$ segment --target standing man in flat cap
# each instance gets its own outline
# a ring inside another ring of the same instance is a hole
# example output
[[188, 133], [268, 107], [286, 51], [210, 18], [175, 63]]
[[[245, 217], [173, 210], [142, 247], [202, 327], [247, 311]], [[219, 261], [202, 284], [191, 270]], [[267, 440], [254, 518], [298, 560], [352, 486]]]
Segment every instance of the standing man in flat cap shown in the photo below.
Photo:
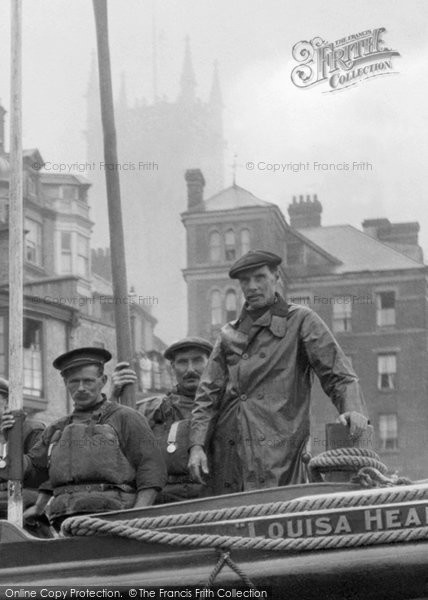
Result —
[[[52, 524], [58, 529], [62, 521], [70, 515], [98, 512], [150, 505], [166, 481], [165, 465], [152, 433], [145, 418], [135, 410], [108, 400], [102, 392], [107, 380], [103, 365], [112, 358], [107, 350], [89, 347], [76, 349], [59, 356], [52, 365], [60, 371], [67, 389], [74, 403], [74, 409], [71, 414], [47, 427], [40, 440], [25, 456], [25, 473], [43, 469], [47, 471], [48, 479], [39, 489], [39, 496], [35, 506], [24, 513], [25, 518], [40, 516], [51, 499], [48, 510]], [[14, 423], [11, 413], [3, 417], [3, 427], [9, 427]]]
[[[213, 347], [207, 340], [197, 337], [187, 337], [172, 344], [165, 350], [164, 357], [169, 360], [177, 382], [177, 386], [165, 395], [144, 399], [138, 403], [139, 409], [146, 417], [164, 455], [168, 471], [168, 481], [163, 491], [158, 494], [156, 503], [164, 503], [192, 499], [200, 496], [202, 492], [202, 486], [200, 482], [193, 481], [188, 471], [189, 431], [191, 414], [194, 404], [195, 394], [202, 374], [206, 366]], [[129, 366], [119, 362], [113, 375], [113, 391], [116, 396], [120, 395], [123, 386], [135, 379], [134, 370], [121, 368]]]
[[[327, 327], [317, 314], [307, 307], [287, 303], [276, 291], [281, 258], [269, 251], [250, 251], [234, 263], [229, 273], [231, 278], [238, 279], [246, 301], [239, 318], [223, 327], [198, 388], [192, 422], [189, 468], [195, 480], [202, 481], [210, 469], [214, 493], [221, 494], [300, 483], [307, 481], [302, 459], [310, 433], [310, 395], [312, 372], [317, 375], [325, 392], [331, 399], [339, 413], [339, 422], [349, 425], [351, 436], [359, 437], [367, 427], [366, 409], [357, 378], [343, 352]], [[211, 441], [212, 460], [208, 468], [206, 453]], [[211, 439], [209, 435], [215, 422], [215, 429]]]

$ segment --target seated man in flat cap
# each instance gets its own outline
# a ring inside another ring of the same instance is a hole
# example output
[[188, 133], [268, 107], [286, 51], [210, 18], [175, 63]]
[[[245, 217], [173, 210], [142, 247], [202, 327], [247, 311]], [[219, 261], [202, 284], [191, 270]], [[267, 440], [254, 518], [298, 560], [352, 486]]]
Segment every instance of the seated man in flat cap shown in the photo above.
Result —
[[[194, 404], [195, 393], [201, 376], [212, 350], [212, 345], [206, 339], [195, 337], [187, 337], [172, 344], [164, 351], [165, 358], [169, 360], [177, 382], [177, 386], [164, 396], [153, 397], [144, 399], [138, 403], [139, 409], [147, 418], [154, 434], [164, 455], [168, 471], [168, 482], [163, 491], [157, 496], [156, 503], [174, 502], [199, 497], [202, 492], [202, 485], [192, 480], [189, 474], [187, 466], [188, 461], [190, 417]], [[121, 368], [128, 365], [120, 362], [112, 376], [115, 395], [119, 395], [123, 386], [135, 379], [134, 370]]]
[[[28, 453], [38, 440], [45, 428], [45, 424], [40, 421], [25, 416], [23, 424], [23, 452]], [[31, 479], [27, 479], [23, 494], [23, 498], [24, 508], [25, 508], [35, 503], [37, 496], [37, 489], [43, 478], [40, 473]], [[9, 403], [9, 382], [5, 379], [0, 377], [0, 420]], [[0, 479], [0, 518], [7, 518], [8, 491], [7, 480]], [[1, 455], [4, 459], [7, 453], [7, 440], [3, 432], [0, 432], [0, 437]], [[3, 463], [0, 458], [0, 462]]]
[[[327, 327], [317, 314], [307, 307], [287, 303], [276, 291], [281, 258], [270, 251], [250, 251], [234, 263], [229, 273], [230, 277], [238, 280], [246, 301], [239, 318], [223, 327], [198, 388], [193, 411], [189, 468], [195, 480], [201, 481], [208, 473], [206, 450], [211, 441], [211, 475], [215, 482], [214, 493], [221, 494], [307, 482], [302, 459], [310, 433], [310, 396], [312, 372], [317, 375], [325, 392], [331, 399], [339, 413], [339, 422], [349, 425], [351, 436], [359, 437], [367, 427], [366, 409], [357, 378], [343, 352]], [[215, 423], [214, 434], [209, 437]]]
[[[108, 351], [98, 348], [79, 348], [63, 354], [54, 361], [53, 366], [60, 371], [74, 404], [74, 411], [69, 415], [48, 426], [38, 443], [25, 456], [25, 474], [44, 468], [48, 471], [48, 481], [40, 487], [36, 505], [25, 512], [24, 517], [29, 518], [42, 514], [50, 500], [48, 511], [52, 524], [58, 529], [62, 521], [70, 515], [98, 512], [150, 505], [166, 481], [166, 468], [161, 454], [145, 418], [135, 410], [107, 400], [102, 391], [108, 377], [104, 373], [104, 364], [112, 357]], [[11, 413], [3, 416], [3, 427], [9, 427], [14, 423]]]

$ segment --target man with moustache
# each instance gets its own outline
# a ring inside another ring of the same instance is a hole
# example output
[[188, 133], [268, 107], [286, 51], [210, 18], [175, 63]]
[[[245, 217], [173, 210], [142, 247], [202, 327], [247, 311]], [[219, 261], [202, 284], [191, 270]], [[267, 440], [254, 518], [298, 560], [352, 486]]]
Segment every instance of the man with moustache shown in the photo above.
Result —
[[[367, 427], [366, 409], [357, 378], [343, 352], [327, 327], [317, 314], [307, 307], [287, 303], [276, 291], [281, 257], [261, 249], [247, 253], [235, 262], [229, 272], [231, 279], [238, 279], [246, 301], [238, 319], [223, 326], [197, 391], [191, 426], [189, 469], [195, 480], [200, 482], [209, 474], [214, 483], [213, 492], [217, 494], [303, 483], [307, 480], [302, 458], [310, 435], [310, 392], [313, 372], [317, 375], [325, 392], [331, 399], [339, 413], [338, 421], [349, 426], [351, 436], [359, 437]], [[206, 454], [208, 450], [212, 458], [208, 467]]]
[[[36, 504], [23, 513], [26, 520], [42, 515], [49, 501], [48, 514], [53, 526], [58, 529], [64, 519], [72, 515], [147, 506], [151, 504], [166, 481], [165, 465], [152, 433], [145, 418], [135, 410], [108, 400], [102, 392], [107, 380], [103, 365], [112, 358], [106, 349], [87, 347], [73, 350], [60, 356], [54, 361], [53, 366], [60, 371], [67, 389], [74, 403], [73, 413], [47, 427], [40, 440], [24, 457], [25, 476], [45, 470], [47, 481], [40, 487]], [[5, 410], [2, 420], [2, 429], [13, 427], [13, 415]]]
[[[170, 345], [164, 352], [164, 357], [169, 360], [176, 379], [177, 386], [164, 396], [158, 396], [144, 399], [138, 403], [139, 410], [146, 417], [164, 455], [168, 473], [167, 486], [157, 495], [156, 504], [186, 500], [198, 497], [202, 494], [202, 484], [191, 479], [187, 468], [189, 444], [189, 430], [191, 414], [194, 404], [195, 394], [202, 374], [205, 368], [212, 349], [211, 343], [200, 337], [186, 337]], [[131, 383], [136, 379], [135, 373], [127, 363], [119, 363], [112, 376], [114, 396], [119, 396], [124, 385]]]

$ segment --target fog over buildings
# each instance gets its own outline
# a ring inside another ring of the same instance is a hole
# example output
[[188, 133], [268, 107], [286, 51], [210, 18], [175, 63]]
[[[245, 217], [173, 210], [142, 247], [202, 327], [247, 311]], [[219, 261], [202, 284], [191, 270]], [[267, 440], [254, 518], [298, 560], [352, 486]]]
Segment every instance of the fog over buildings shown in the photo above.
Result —
[[[224, 2], [113, 0], [109, 0], [113, 81], [117, 107], [120, 161], [136, 163], [139, 179], [128, 171], [121, 184], [130, 281], [141, 295], [160, 298], [152, 311], [159, 320], [157, 333], [167, 341], [186, 334], [186, 287], [180, 271], [186, 267], [185, 231], [180, 219], [186, 200], [185, 168], [201, 167], [207, 182], [206, 195], [232, 183], [234, 155], [237, 183], [263, 200], [278, 204], [287, 218], [287, 207], [295, 195], [317, 194], [323, 205], [323, 223], [327, 225], [349, 223], [360, 228], [362, 219], [386, 217], [394, 221], [420, 221], [420, 243], [427, 252], [428, 240], [425, 173], [428, 160], [427, 54], [428, 5], [421, 0], [361, 1], [358, 5], [331, 0], [321, 4], [313, 0], [302, 4], [281, 0]], [[96, 123], [87, 115], [89, 83], [96, 84], [92, 63], [95, 40], [92, 3], [87, 0], [34, 0], [24, 3], [23, 91], [24, 148], [38, 148], [49, 167], [97, 160], [88, 155], [88, 132]], [[296, 64], [291, 55], [294, 44], [319, 36], [331, 42], [366, 30], [383, 27], [385, 45], [401, 54], [393, 59], [394, 73], [370, 79], [332, 94], [324, 85], [299, 90], [291, 81], [290, 74]], [[93, 189], [91, 218], [95, 221], [92, 246], [108, 246], [106, 206]], [[0, 4], [0, 47], [2, 57], [9, 57], [9, 4]], [[168, 141], [159, 140], [159, 148], [151, 145], [168, 113], [174, 142], [164, 154]], [[5, 58], [0, 75], [0, 99], [9, 110], [9, 74]], [[214, 61], [218, 62], [218, 113], [213, 112]], [[198, 109], [183, 109], [183, 86]], [[311, 168], [266, 168], [274, 164], [309, 164]], [[158, 171], [138, 169], [138, 164], [158, 162]], [[337, 165], [370, 164], [364, 169], [342, 169]], [[142, 178], [147, 177], [147, 186], [139, 195]], [[144, 132], [141, 148], [135, 130]], [[314, 168], [314, 162], [337, 167]], [[121, 130], [131, 144], [126, 150]], [[153, 201], [153, 194], [161, 194], [162, 202]], [[185, 138], [190, 127], [196, 138]], [[190, 40], [186, 59], [186, 35]], [[224, 157], [219, 154], [224, 139]], [[79, 167], [69, 167], [77, 175]], [[98, 168], [95, 179], [103, 174]]]

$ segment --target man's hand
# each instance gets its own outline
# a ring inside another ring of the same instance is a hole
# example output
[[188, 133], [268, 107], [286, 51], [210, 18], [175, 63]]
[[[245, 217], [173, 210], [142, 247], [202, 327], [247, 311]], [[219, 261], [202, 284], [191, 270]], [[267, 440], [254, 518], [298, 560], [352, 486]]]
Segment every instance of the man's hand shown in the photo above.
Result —
[[112, 377], [112, 396], [116, 398], [120, 396], [123, 389], [126, 385], [133, 384], [137, 383], [137, 377], [136, 373], [130, 366], [128, 362], [119, 362], [116, 366], [113, 372]]
[[142, 490], [137, 493], [137, 497], [133, 508], [138, 508], [142, 507], [151, 506], [155, 500], [158, 493], [157, 489], [151, 488], [147, 488]]
[[349, 411], [339, 415], [337, 422], [349, 427], [350, 431], [349, 433], [351, 438], [354, 440], [358, 440], [367, 429], [368, 423], [368, 418], [362, 414], [355, 411]]
[[208, 475], [209, 472], [207, 462], [207, 457], [202, 446], [196, 445], [191, 448], [190, 453], [188, 464], [188, 469], [193, 480], [198, 483], [205, 484], [202, 475]]
[[0, 429], [3, 434], [4, 434], [5, 438], [7, 438], [8, 429], [9, 430], [13, 427], [15, 423], [15, 419], [14, 416], [9, 408], [5, 408], [2, 415], [0, 423]]
[[24, 511], [23, 516], [24, 521], [28, 521], [29, 522], [37, 520], [44, 512], [47, 505], [51, 497], [50, 495], [45, 492], [39, 492], [37, 499], [34, 505], [31, 506]]

